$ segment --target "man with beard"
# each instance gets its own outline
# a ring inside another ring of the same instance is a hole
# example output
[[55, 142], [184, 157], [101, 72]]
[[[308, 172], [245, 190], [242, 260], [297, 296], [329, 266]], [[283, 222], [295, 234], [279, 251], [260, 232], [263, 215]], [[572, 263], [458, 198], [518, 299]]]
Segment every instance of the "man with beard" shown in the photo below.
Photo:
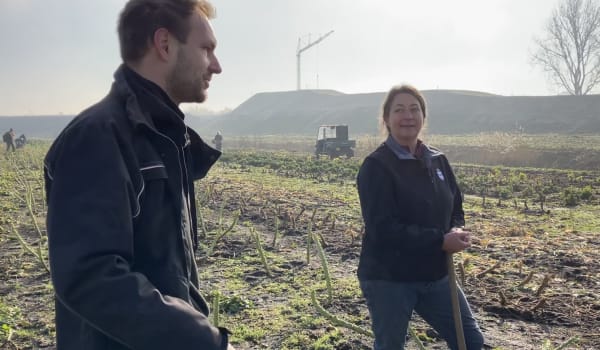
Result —
[[204, 0], [129, 0], [120, 14], [118, 29], [123, 64], [116, 71], [112, 88], [106, 97], [77, 116], [62, 132], [53, 144], [45, 159], [45, 177], [48, 206], [47, 225], [52, 278], [55, 294], [57, 350], [136, 349], [233, 349], [228, 340], [228, 330], [212, 326], [208, 319], [208, 307], [198, 288], [199, 284], [194, 252], [197, 246], [195, 201], [193, 181], [204, 177], [221, 154], [204, 143], [196, 133], [184, 124], [184, 115], [177, 105], [184, 102], [204, 102], [212, 75], [222, 72], [215, 54], [216, 40], [209, 21], [215, 15], [212, 5]]

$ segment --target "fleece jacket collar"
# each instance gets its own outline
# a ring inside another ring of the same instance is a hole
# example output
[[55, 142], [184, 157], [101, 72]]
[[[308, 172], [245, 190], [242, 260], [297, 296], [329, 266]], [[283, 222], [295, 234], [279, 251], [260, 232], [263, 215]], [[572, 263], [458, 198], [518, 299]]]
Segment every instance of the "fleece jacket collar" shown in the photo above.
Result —
[[407, 160], [411, 159], [416, 160], [416, 159], [429, 160], [435, 157], [442, 155], [443, 153], [438, 150], [427, 145], [420, 140], [418, 140], [417, 147], [417, 156], [413, 155], [407, 148], [401, 145], [389, 134], [384, 144], [391, 149], [394, 154], [401, 160]]

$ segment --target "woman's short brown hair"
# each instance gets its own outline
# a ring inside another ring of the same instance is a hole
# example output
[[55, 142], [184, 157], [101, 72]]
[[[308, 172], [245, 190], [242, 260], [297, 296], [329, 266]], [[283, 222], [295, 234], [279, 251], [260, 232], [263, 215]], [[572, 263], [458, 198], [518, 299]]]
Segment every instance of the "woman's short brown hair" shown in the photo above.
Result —
[[411, 95], [416, 98], [419, 104], [423, 114], [423, 118], [425, 119], [427, 114], [426, 107], [426, 103], [425, 99], [423, 95], [419, 90], [412, 86], [407, 84], [403, 84], [401, 85], [397, 85], [391, 88], [388, 92], [384, 100], [382, 107], [381, 114], [379, 120], [381, 130], [385, 135], [389, 134], [389, 129], [385, 123], [389, 116], [391, 105], [396, 95], [401, 93], [405, 93]]
[[121, 56], [124, 62], [138, 62], [148, 50], [149, 44], [153, 39], [154, 34], [158, 28], [165, 28], [181, 42], [185, 43], [190, 30], [189, 18], [195, 11], [199, 11], [209, 19], [215, 16], [214, 7], [206, 0], [129, 0], [119, 16], [118, 29]]

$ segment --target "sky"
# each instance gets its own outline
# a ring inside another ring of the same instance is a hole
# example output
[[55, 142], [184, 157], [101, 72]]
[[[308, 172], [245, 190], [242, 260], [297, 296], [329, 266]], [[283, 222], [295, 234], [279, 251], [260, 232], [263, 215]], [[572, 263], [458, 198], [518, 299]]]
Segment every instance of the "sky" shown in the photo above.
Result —
[[[481, 91], [503, 95], [553, 95], [561, 92], [540, 68], [531, 64], [530, 58], [535, 49], [533, 38], [543, 36], [545, 26], [559, 0], [418, 0], [212, 0], [218, 14], [212, 23], [218, 42], [216, 52], [223, 69], [222, 74], [213, 77], [206, 102], [202, 104], [184, 104], [181, 108], [188, 113], [233, 109], [258, 92], [296, 90], [296, 54], [300, 39], [303, 46], [332, 30], [332, 34], [302, 54], [301, 88], [306, 89], [331, 89], [346, 93], [382, 92], [399, 83], [409, 83], [420, 89], [453, 89]], [[126, 0], [0, 0], [0, 31], [3, 35], [0, 63], [0, 116], [75, 114], [105, 96], [112, 82], [114, 72], [121, 62], [116, 31], [117, 18]]]

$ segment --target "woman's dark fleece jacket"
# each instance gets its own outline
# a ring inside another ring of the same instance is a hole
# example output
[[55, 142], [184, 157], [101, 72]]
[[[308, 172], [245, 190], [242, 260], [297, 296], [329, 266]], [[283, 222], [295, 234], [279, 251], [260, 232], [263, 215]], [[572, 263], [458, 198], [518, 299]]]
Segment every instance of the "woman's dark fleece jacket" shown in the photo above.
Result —
[[452, 227], [464, 225], [464, 213], [462, 209], [462, 196], [458, 187], [452, 170], [445, 156], [437, 150], [419, 142], [416, 158], [390, 137], [365, 159], [359, 171], [357, 183], [365, 229], [358, 271], [359, 280], [381, 280], [405, 282], [438, 280], [447, 274], [446, 254], [442, 249], [443, 237]]

